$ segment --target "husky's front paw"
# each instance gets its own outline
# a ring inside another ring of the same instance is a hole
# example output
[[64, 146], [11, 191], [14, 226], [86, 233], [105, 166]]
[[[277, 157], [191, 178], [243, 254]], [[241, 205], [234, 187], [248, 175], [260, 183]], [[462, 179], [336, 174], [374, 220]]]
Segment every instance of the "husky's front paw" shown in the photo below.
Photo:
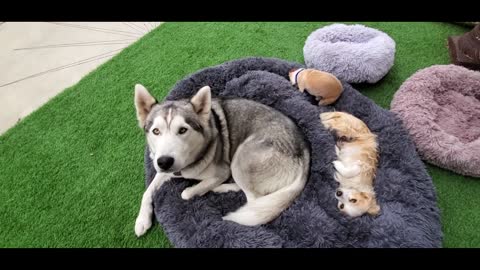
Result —
[[149, 215], [144, 215], [140, 214], [137, 218], [135, 224], [135, 233], [137, 237], [139, 237], [146, 233], [149, 228], [151, 227], [152, 223], [151, 219]]
[[212, 191], [216, 193], [224, 193], [229, 192], [231, 191], [236, 192], [241, 190], [239, 186], [235, 183], [230, 183], [226, 184], [222, 184], [214, 188]]
[[195, 196], [195, 195], [191, 187], [187, 188], [181, 193], [181, 198], [184, 200], [189, 200]]

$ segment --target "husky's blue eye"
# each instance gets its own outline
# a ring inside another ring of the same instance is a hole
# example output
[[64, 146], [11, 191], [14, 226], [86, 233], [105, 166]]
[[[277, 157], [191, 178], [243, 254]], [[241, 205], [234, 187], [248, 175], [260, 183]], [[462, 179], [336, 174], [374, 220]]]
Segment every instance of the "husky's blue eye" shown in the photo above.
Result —
[[179, 129], [178, 133], [180, 134], [184, 134], [187, 130], [187, 128], [183, 127]]
[[156, 128], [152, 130], [153, 134], [158, 135], [160, 134], [160, 130], [157, 128]]

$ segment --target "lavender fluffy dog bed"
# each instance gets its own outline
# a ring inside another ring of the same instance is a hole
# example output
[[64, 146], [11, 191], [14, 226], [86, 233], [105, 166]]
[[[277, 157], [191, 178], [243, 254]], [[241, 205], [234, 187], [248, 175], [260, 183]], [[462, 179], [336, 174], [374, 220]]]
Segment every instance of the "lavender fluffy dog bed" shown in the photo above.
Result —
[[378, 30], [361, 25], [332, 24], [318, 29], [310, 34], [306, 40], [305, 45], [303, 49], [305, 62], [308, 68], [313, 68], [332, 73], [342, 80], [351, 83], [363, 83], [361, 82], [375, 83], [385, 76], [393, 65], [395, 52], [395, 43], [393, 39], [386, 34]]
[[391, 105], [391, 111], [395, 112], [403, 121], [405, 126], [409, 131], [417, 147], [419, 154], [427, 161], [438, 166], [449, 169], [458, 173], [471, 176], [480, 177], [480, 72], [473, 71], [456, 65], [436, 65], [417, 72], [404, 82], [393, 98]]
[[[434, 186], [407, 133], [402, 127], [400, 122], [392, 113], [379, 107], [348, 84], [344, 84], [344, 93], [333, 107], [319, 107], [313, 98], [296, 90], [287, 79], [288, 71], [302, 66], [296, 63], [272, 58], [245, 58], [201, 70], [178, 82], [166, 98], [172, 100], [191, 97], [201, 86], [210, 85], [214, 96], [235, 96], [251, 99], [273, 107], [293, 119], [305, 134], [312, 151], [310, 174], [305, 189], [289, 208], [271, 223], [261, 226], [249, 227], [221, 220], [223, 215], [238, 208], [247, 201], [242, 192], [232, 192], [220, 194], [210, 192], [201, 197], [196, 197], [188, 201], [182, 200], [180, 195], [184, 188], [197, 182], [190, 180], [178, 179], [167, 182], [156, 194], [154, 200], [154, 210], [156, 218], [175, 247], [441, 247], [442, 237], [439, 212], [437, 207]], [[342, 215], [338, 210], [334, 194], [337, 184], [332, 177], [334, 169], [331, 163], [335, 158], [334, 137], [320, 124], [319, 113], [335, 109], [350, 112], [365, 121], [372, 130], [378, 134], [381, 154], [375, 188], [382, 210], [381, 215], [375, 218], [368, 216], [352, 219]], [[149, 158], [148, 148], [145, 153], [146, 177], [147, 185], [153, 179], [155, 171]]]

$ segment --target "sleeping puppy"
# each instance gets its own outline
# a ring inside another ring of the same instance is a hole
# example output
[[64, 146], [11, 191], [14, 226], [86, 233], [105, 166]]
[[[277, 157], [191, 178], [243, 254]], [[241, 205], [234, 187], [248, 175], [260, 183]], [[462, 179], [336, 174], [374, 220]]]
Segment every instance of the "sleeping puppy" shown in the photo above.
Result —
[[306, 90], [310, 94], [316, 97], [316, 100], [319, 101], [319, 105], [328, 105], [334, 103], [339, 97], [343, 91], [343, 87], [340, 81], [332, 74], [318, 70], [312, 69], [307, 69], [302, 68], [298, 69], [294, 69], [289, 72], [289, 77], [292, 85], [297, 85], [299, 89], [302, 93]]
[[336, 133], [337, 139], [336, 149], [338, 160], [333, 162], [336, 171], [335, 178], [340, 184], [335, 194], [338, 201], [338, 207], [341, 212], [353, 217], [357, 217], [367, 213], [371, 215], [376, 215], [380, 212], [380, 207], [377, 203], [373, 186], [376, 171], [378, 162], [378, 156], [376, 135], [371, 132], [364, 122], [350, 114], [342, 112], [328, 112], [320, 114], [320, 118], [324, 126], [328, 129], [332, 130]]

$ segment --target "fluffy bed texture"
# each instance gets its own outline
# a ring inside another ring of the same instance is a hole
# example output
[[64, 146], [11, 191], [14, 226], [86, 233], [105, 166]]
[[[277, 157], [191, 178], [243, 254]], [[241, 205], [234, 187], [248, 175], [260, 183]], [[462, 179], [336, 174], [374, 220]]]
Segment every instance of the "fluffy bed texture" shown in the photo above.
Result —
[[318, 29], [310, 34], [306, 40], [305, 45], [303, 49], [305, 62], [308, 68], [313, 68], [332, 73], [343, 81], [350, 83], [375, 83], [385, 76], [393, 65], [395, 53], [395, 43], [393, 39], [385, 33], [378, 30], [361, 25], [332, 24]]
[[473, 71], [460, 66], [452, 65], [436, 65], [421, 70], [417, 72], [404, 82], [396, 93], [391, 103], [391, 110], [399, 116], [410, 133], [422, 158], [431, 163], [464, 175], [480, 177], [480, 72]]
[[[390, 112], [381, 108], [347, 84], [344, 84], [345, 91], [334, 106], [319, 107], [312, 96], [298, 92], [288, 81], [288, 70], [302, 66], [296, 63], [272, 58], [244, 58], [201, 70], [178, 82], [166, 99], [171, 100], [191, 97], [201, 86], [210, 85], [214, 96], [220, 97], [233, 96], [251, 99], [277, 109], [295, 121], [304, 133], [311, 148], [311, 165], [309, 178], [304, 190], [291, 206], [272, 222], [261, 226], [249, 227], [222, 220], [222, 216], [247, 202], [242, 192], [231, 192], [223, 194], [208, 193], [185, 202], [180, 196], [182, 190], [197, 182], [180, 179], [167, 182], [154, 197], [154, 210], [156, 218], [175, 247], [441, 247], [442, 237], [439, 212], [434, 187], [423, 163], [418, 156], [413, 143], [397, 118]], [[331, 164], [336, 158], [334, 136], [324, 128], [319, 119], [319, 113], [333, 109], [349, 112], [365, 121], [372, 131], [378, 134], [380, 149], [379, 169], [375, 188], [382, 211], [378, 217], [364, 216], [352, 219], [343, 215], [338, 211], [334, 194], [337, 184], [333, 177], [334, 169]], [[149, 157], [148, 148], [145, 153], [146, 171], [147, 186], [156, 174]]]

